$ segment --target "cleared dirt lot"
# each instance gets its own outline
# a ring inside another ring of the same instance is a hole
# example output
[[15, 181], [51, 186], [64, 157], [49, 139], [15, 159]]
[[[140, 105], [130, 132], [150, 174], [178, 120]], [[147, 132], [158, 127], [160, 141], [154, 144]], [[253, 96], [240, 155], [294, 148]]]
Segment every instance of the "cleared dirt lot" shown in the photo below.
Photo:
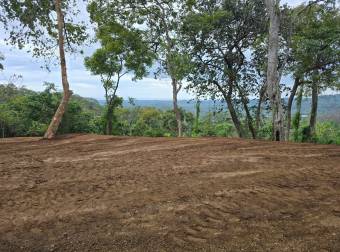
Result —
[[108, 137], [91, 135], [74, 135], [47, 142], [36, 138], [0, 140], [0, 251], [340, 251], [340, 146], [283, 143], [219, 138], [201, 138], [197, 139]]

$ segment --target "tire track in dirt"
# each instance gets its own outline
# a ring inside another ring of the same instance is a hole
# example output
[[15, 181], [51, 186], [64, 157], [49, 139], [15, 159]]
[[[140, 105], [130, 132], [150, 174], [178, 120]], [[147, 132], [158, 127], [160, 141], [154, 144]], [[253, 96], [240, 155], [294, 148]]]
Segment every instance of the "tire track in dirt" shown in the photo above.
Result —
[[0, 251], [50, 251], [240, 251], [320, 251], [324, 249], [331, 251], [340, 251], [339, 221], [340, 213], [340, 147], [334, 146], [282, 143], [220, 138], [142, 138], [87, 136], [69, 136], [53, 141], [19, 140], [0, 144]]

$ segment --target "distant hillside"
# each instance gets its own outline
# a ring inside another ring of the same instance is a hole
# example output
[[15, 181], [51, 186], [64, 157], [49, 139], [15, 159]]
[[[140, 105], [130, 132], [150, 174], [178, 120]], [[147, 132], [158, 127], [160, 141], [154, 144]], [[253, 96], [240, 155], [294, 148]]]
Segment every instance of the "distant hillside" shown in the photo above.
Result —
[[3, 103], [5, 103], [10, 100], [14, 98], [19, 96], [30, 95], [34, 94], [34, 91], [27, 89], [24, 87], [18, 87], [13, 84], [0, 84], [0, 104]]
[[[319, 97], [318, 116], [321, 119], [334, 119], [340, 122], [340, 93], [335, 95], [323, 95]], [[0, 105], [17, 96], [34, 94], [36, 92], [22, 87], [17, 87], [14, 85], [0, 85]], [[98, 115], [103, 112], [103, 105], [105, 105], [105, 100], [98, 100], [91, 98], [85, 98], [78, 95], [73, 95], [72, 99], [80, 103], [84, 111], [91, 112]], [[172, 109], [172, 100], [135, 100], [135, 105], [142, 107], [155, 107], [164, 110]], [[211, 111], [226, 111], [226, 104], [220, 101], [203, 100], [200, 107], [202, 115]], [[195, 113], [195, 105], [196, 101], [192, 100], [179, 100], [179, 106], [185, 110], [190, 112]], [[309, 115], [311, 103], [311, 98], [304, 98], [302, 104], [302, 115]], [[126, 101], [124, 101], [123, 106], [128, 108], [132, 106]], [[254, 106], [257, 104], [257, 100], [252, 100], [250, 105]], [[295, 103], [293, 106], [293, 113], [295, 110]]]
[[[34, 94], [38, 92], [36, 92], [28, 89], [24, 87], [18, 87], [12, 84], [0, 84], [0, 104], [5, 103], [10, 100], [16, 97], [21, 96], [33, 95]], [[85, 113], [86, 112], [90, 112], [95, 114], [98, 115], [102, 113], [103, 109], [102, 105], [95, 99], [91, 98], [85, 98], [78, 95], [72, 95], [71, 100], [77, 101], [81, 106]]]
[[85, 112], [92, 112], [98, 115], [102, 114], [103, 110], [103, 106], [95, 99], [91, 98], [82, 97], [78, 95], [74, 95], [70, 98], [73, 100], [77, 101], [81, 106]]
[[[318, 113], [320, 117], [340, 115], [340, 94], [336, 95], [323, 95], [319, 97]], [[172, 109], [172, 100], [136, 100], [135, 102], [136, 106], [145, 107], [155, 107], [163, 110]], [[216, 100], [215, 104], [212, 100], [202, 100], [201, 103], [201, 113], [207, 113], [214, 110], [226, 110], [226, 104]], [[189, 100], [181, 100], [178, 105], [187, 111], [194, 113], [195, 111], [195, 101]], [[311, 98], [304, 98], [302, 104], [302, 114], [307, 115], [309, 114], [311, 103]], [[132, 107], [127, 101], [124, 101], [123, 106], [126, 107]], [[250, 105], [256, 105], [257, 100], [252, 100]], [[104, 105], [106, 101], [99, 101], [100, 104]], [[295, 103], [293, 106], [293, 111], [295, 111]]]

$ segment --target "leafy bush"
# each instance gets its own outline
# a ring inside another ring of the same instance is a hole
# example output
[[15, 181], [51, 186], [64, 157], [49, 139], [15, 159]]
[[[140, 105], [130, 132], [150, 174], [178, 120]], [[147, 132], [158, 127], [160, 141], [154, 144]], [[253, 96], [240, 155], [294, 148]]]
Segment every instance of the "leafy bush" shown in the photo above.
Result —
[[265, 121], [264, 121], [262, 126], [259, 129], [257, 133], [257, 137], [263, 139], [267, 139], [267, 140], [271, 139], [272, 135], [273, 128], [272, 126], [272, 122], [267, 120]]
[[316, 132], [316, 142], [324, 144], [340, 144], [340, 126], [334, 122], [330, 121], [325, 121], [327, 122], [319, 122], [317, 123]]
[[[13, 85], [0, 85], [0, 137], [27, 136], [42, 136], [46, 130], [62, 96], [61, 93], [56, 92], [53, 84], [47, 83], [46, 88], [43, 92], [35, 92], [22, 88], [18, 88]], [[121, 107], [122, 100], [120, 98], [113, 115], [113, 135], [139, 136], [160, 137], [172, 137], [177, 135], [177, 124], [175, 115], [172, 110], [162, 110], [152, 107], [138, 107], [133, 104], [128, 108]], [[78, 96], [71, 97], [71, 99], [58, 131], [59, 134], [72, 133], [89, 133], [104, 134], [106, 125], [105, 107], [101, 106], [94, 100], [87, 100]], [[192, 137], [207, 136], [232, 137], [237, 135], [235, 129], [227, 113], [221, 113], [211, 112], [195, 118], [193, 114], [180, 109], [182, 119], [183, 131], [183, 135]], [[311, 141], [326, 144], [340, 144], [340, 124], [333, 121], [327, 121], [317, 122], [315, 138], [311, 139], [307, 120], [300, 120], [299, 114], [292, 119], [292, 138], [294, 141], [301, 142]], [[257, 132], [258, 138], [265, 139], [270, 139], [272, 131], [272, 124], [270, 120], [264, 120], [260, 128]], [[242, 125], [246, 131], [246, 135], [250, 136], [249, 132], [246, 127], [246, 122], [243, 117]]]
[[[2, 103], [0, 103], [0, 117], [1, 137], [21, 136], [42, 136], [47, 128], [58, 106], [62, 96], [62, 94], [55, 91], [53, 84], [47, 84], [46, 89], [42, 92], [27, 91], [26, 89], [19, 89], [13, 85], [0, 85], [0, 89], [6, 91], [6, 95], [2, 94]], [[89, 122], [93, 116], [89, 110], [84, 113], [83, 108], [78, 99], [71, 99], [70, 103], [57, 133], [94, 132]]]

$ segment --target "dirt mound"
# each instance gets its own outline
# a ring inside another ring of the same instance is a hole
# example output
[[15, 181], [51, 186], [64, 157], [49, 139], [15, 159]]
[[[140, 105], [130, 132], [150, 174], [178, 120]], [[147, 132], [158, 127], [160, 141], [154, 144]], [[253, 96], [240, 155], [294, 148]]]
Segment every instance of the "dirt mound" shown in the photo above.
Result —
[[71, 135], [50, 141], [35, 138], [0, 141], [0, 251], [242, 251], [340, 251], [340, 147], [320, 145], [283, 143], [220, 138], [147, 138], [113, 137], [90, 135]]

